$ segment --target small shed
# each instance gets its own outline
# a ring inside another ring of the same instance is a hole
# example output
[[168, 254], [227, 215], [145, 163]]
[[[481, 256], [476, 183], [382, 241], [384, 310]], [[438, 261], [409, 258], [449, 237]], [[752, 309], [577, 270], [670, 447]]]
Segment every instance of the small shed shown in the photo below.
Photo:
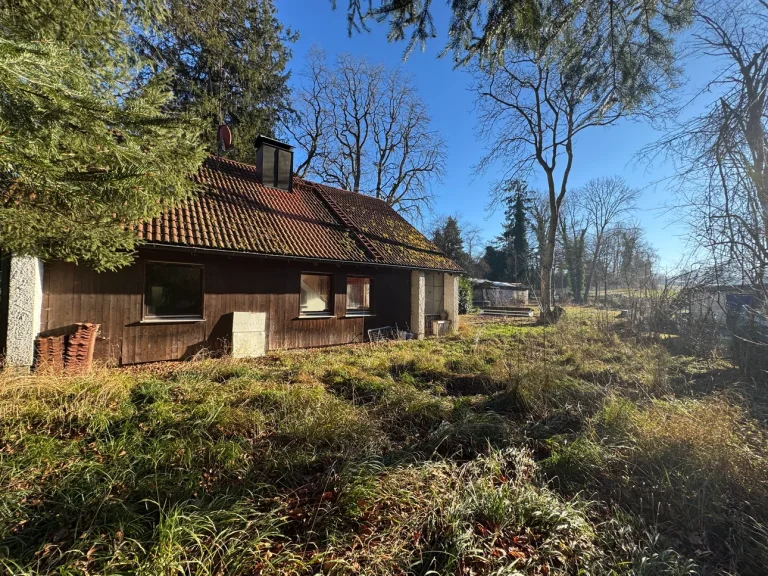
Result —
[[730, 319], [750, 317], [763, 308], [763, 294], [759, 288], [747, 285], [724, 285], [720, 286], [705, 286], [692, 291], [690, 299], [690, 311], [692, 316], [696, 318], [708, 317], [718, 323], [723, 324]]
[[470, 280], [473, 286], [473, 305], [480, 308], [487, 307], [501, 307], [528, 306], [529, 289], [520, 283], [513, 283], [471, 278]]

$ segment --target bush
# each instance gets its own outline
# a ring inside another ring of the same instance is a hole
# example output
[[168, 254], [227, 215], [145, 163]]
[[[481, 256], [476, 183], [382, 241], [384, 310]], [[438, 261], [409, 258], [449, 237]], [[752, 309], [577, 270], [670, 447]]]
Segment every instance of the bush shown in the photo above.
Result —
[[459, 314], [471, 314], [473, 311], [473, 286], [470, 280], [464, 276], [459, 276]]

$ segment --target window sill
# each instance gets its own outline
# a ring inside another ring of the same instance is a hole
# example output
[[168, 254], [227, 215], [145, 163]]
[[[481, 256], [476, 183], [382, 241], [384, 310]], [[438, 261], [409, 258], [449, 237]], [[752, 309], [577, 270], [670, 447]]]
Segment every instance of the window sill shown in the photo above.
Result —
[[333, 314], [320, 314], [316, 315], [300, 315], [294, 319], [296, 319], [296, 320], [319, 319], [324, 319], [335, 318], [337, 317]]
[[145, 318], [140, 321], [139, 324], [169, 324], [190, 323], [194, 323], [205, 322], [205, 318], [184, 318], [162, 317], [156, 318]]
[[369, 312], [347, 312], [344, 317], [345, 318], [349, 318], [370, 317], [375, 317], [376, 315], [375, 313]]

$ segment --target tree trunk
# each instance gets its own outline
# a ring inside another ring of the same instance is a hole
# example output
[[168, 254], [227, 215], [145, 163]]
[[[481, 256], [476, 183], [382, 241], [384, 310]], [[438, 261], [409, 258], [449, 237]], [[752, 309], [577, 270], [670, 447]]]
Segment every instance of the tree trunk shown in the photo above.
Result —
[[553, 290], [552, 283], [552, 279], [554, 264], [554, 255], [556, 243], [557, 225], [559, 217], [559, 206], [555, 205], [550, 211], [546, 242], [541, 258], [541, 315], [543, 320], [547, 322], [555, 321]]
[[[587, 274], [585, 282], [584, 295], [583, 299], [585, 303], [588, 302], [590, 290], [599, 257], [601, 245], [601, 235], [598, 235], [595, 245], [595, 249], [593, 257], [590, 268]], [[597, 282], [595, 285], [597, 286]]]
[[595, 282], [595, 293], [594, 297], [595, 303], [596, 305], [598, 303], [599, 289], [599, 283], [596, 279]]
[[541, 297], [540, 302], [542, 319], [550, 319], [552, 315], [553, 305], [552, 270], [553, 258], [546, 249], [541, 256], [540, 285]]

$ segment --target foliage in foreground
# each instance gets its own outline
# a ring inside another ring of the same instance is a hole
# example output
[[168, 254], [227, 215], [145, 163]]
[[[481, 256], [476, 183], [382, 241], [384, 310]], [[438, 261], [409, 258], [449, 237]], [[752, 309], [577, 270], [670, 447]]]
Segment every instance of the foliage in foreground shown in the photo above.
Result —
[[136, 61], [127, 39], [134, 27], [164, 20], [163, 3], [152, 0], [114, 3], [53, 0], [16, 1], [0, 6], [0, 226], [0, 251], [51, 259], [90, 262], [97, 270], [112, 269], [131, 263], [138, 238], [131, 226], [159, 214], [164, 206], [187, 196], [191, 184], [187, 176], [195, 171], [204, 158], [196, 121], [165, 113], [171, 95], [162, 75], [140, 81], [137, 71], [148, 63]]
[[605, 316], [573, 317], [555, 328], [489, 323], [444, 340], [276, 354], [258, 361], [207, 360], [67, 378], [0, 376], [0, 567], [13, 574], [179, 573], [204, 574], [619, 574], [760, 573], [768, 560], [766, 461], [761, 406], [744, 385], [742, 398], [717, 390], [725, 364], [668, 355], [661, 347], [629, 344], [617, 336], [617, 325]]

